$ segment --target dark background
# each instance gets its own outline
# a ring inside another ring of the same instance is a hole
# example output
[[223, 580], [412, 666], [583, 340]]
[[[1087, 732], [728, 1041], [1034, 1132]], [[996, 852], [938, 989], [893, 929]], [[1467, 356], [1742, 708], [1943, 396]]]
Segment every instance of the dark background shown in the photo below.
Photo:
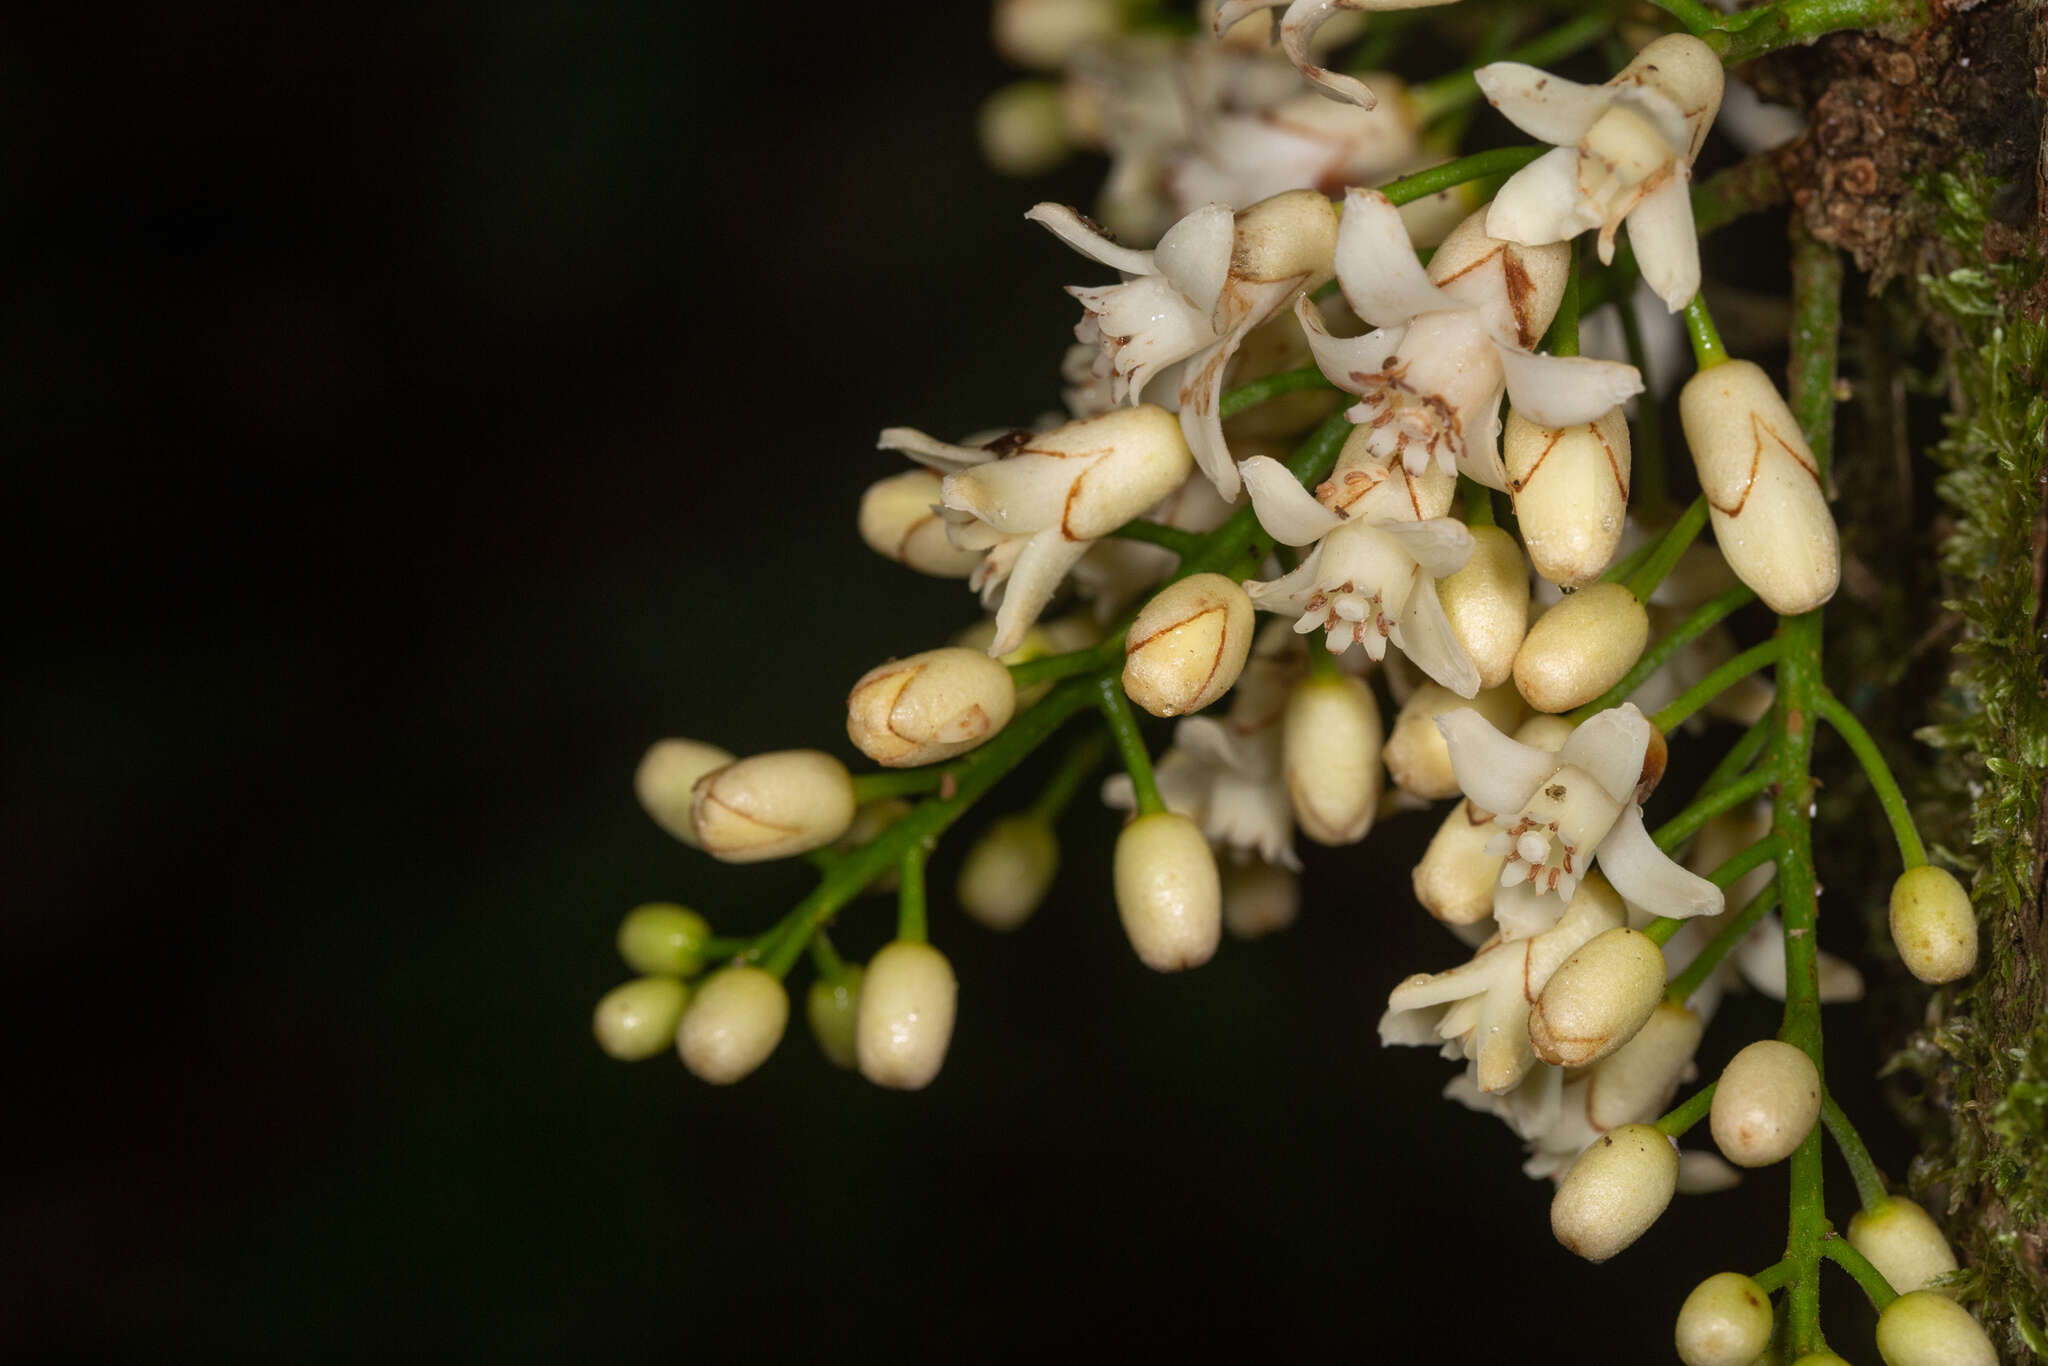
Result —
[[[771, 1065], [729, 1092], [696, 1084], [669, 1057], [626, 1068], [590, 1044], [589, 1006], [623, 974], [609, 943], [618, 915], [641, 899], [686, 899], [733, 933], [767, 924], [804, 886], [801, 867], [720, 868], [661, 835], [632, 801], [631, 766], [656, 736], [698, 735], [737, 750], [842, 742], [839, 689], [873, 661], [930, 644], [974, 615], [967, 593], [880, 562], [853, 532], [857, 491], [898, 464], [871, 446], [889, 422], [955, 435], [1051, 407], [1080, 264], [1020, 216], [1036, 197], [1088, 200], [1099, 162], [1018, 186], [978, 166], [971, 112], [1003, 79], [978, 4], [801, 9], [529, 2], [430, 8], [205, 4], [12, 21], [1, 82], [11, 267], [3, 321], [14, 617], [5, 680], [6, 1031], [12, 1042], [0, 1348], [177, 1359], [958, 1354], [1164, 1350], [1244, 1341], [1397, 1360], [1654, 1359], [1685, 1290], [1710, 1271], [1772, 1262], [1782, 1226], [1782, 1174], [1679, 1207], [1620, 1263], [1589, 1269], [1559, 1250], [1507, 1130], [1435, 1099], [1451, 1069], [1424, 1050], [1379, 1051], [1373, 1027], [1392, 982], [1460, 955], [1408, 898], [1407, 871], [1434, 818], [1404, 817], [1359, 849], [1312, 859], [1303, 923], [1181, 979], [1147, 974], [1124, 946], [1107, 895], [1108, 818], [1080, 817], [1056, 897], [1022, 934], [1000, 942], [940, 906], [934, 930], [963, 980], [961, 1021], [946, 1073], [927, 1094], [887, 1095], [823, 1064], [799, 1019]], [[1894, 1171], [1901, 1141], [1857, 1083], [1876, 1063], [1864, 1031], [1834, 1028], [1834, 1077]], [[1723, 1013], [1703, 1063], [1774, 1027], [1775, 1012], [1746, 1000]], [[872, 950], [889, 916], [874, 902], [849, 912], [846, 945]]]

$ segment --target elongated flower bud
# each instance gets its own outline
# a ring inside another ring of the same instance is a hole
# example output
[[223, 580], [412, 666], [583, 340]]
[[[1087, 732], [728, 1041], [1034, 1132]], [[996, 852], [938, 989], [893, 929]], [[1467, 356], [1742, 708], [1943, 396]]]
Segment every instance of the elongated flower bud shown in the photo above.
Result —
[[1517, 688], [1532, 707], [1542, 712], [1563, 713], [1593, 700], [1622, 679], [1641, 656], [1648, 639], [1648, 617], [1642, 603], [1624, 586], [1617, 583], [1600, 583], [1568, 596], [1550, 608], [1531, 626], [1514, 661], [1513, 672]]
[[1821, 1082], [1815, 1065], [1803, 1050], [1776, 1040], [1760, 1040], [1745, 1047], [1728, 1064], [1717, 1083], [1710, 1113], [1711, 1133], [1723, 1155], [1740, 1167], [1762, 1167], [1789, 1157], [1812, 1129], [1821, 1111]]
[[1582, 1067], [1609, 1055], [1636, 1036], [1662, 1000], [1665, 978], [1665, 962], [1661, 948], [1644, 934], [1624, 926], [1601, 933], [1573, 953], [1550, 977], [1530, 1014], [1529, 1033], [1538, 1058], [1565, 1067]]
[[626, 965], [641, 974], [686, 978], [694, 976], [703, 966], [702, 949], [712, 932], [708, 923], [699, 913], [671, 903], [651, 903], [635, 908], [622, 920], [617, 935], [617, 949]]
[[1512, 733], [1527, 711], [1517, 689], [1507, 685], [1485, 690], [1468, 700], [1435, 683], [1426, 683], [1416, 688], [1399, 710], [1384, 749], [1385, 766], [1396, 785], [1415, 796], [1431, 800], [1455, 796], [1461, 791], [1451, 765], [1448, 747], [1435, 722], [1438, 714], [1469, 706], [1499, 731]]
[[788, 1022], [789, 1000], [782, 982], [760, 967], [743, 965], [723, 968], [700, 982], [683, 1014], [676, 1038], [678, 1050], [687, 1069], [710, 1084], [725, 1085], [739, 1081], [763, 1064], [781, 1041]]
[[1658, 1005], [1634, 1037], [1605, 1059], [1589, 1075], [1585, 1103], [1587, 1120], [1594, 1129], [1604, 1131], [1624, 1124], [1647, 1121], [1666, 1109], [1689, 1068], [1704, 1032], [1704, 1022], [1698, 1012], [1666, 1002]]
[[1126, 636], [1122, 686], [1131, 700], [1155, 716], [1174, 717], [1200, 711], [1228, 691], [1240, 677], [1248, 657], [1256, 627], [1252, 600], [1237, 583], [1219, 574], [1201, 573], [1176, 581], [1154, 596], [1137, 615]]
[[1681, 390], [1681, 420], [1709, 508], [1716, 542], [1736, 575], [1779, 615], [1796, 615], [1818, 607], [1832, 598], [1840, 578], [1839, 538], [1821, 486], [1817, 464], [1789, 408], [1763, 370], [1749, 361], [1728, 361], [1698, 372]]
[[865, 543], [879, 554], [929, 576], [952, 579], [967, 578], [983, 560], [984, 551], [955, 546], [948, 536], [944, 519], [935, 511], [941, 500], [942, 477], [935, 471], [916, 467], [873, 483], [863, 494], [858, 511], [858, 530]]
[[1221, 935], [1221, 888], [1215, 859], [1199, 826], [1187, 817], [1167, 811], [1138, 816], [1119, 833], [1114, 856], [1114, 889], [1120, 920], [1140, 960], [1156, 971], [1176, 971], [1201, 965], [1213, 955]]
[[642, 977], [616, 987], [600, 1000], [593, 1015], [593, 1032], [601, 1048], [613, 1058], [636, 1062], [660, 1053], [670, 1046], [689, 995], [687, 986], [671, 977]]
[[1695, 1288], [1682, 1305], [1675, 1326], [1676, 1348], [1684, 1366], [1752, 1366], [1768, 1347], [1774, 1325], [1770, 1297], [1748, 1276], [1733, 1272], [1723, 1272], [1709, 1277]]
[[1957, 980], [1974, 969], [1978, 955], [1978, 928], [1969, 896], [1953, 875], [1931, 864], [1909, 869], [1894, 884], [1889, 903], [1889, 923], [1892, 940], [1908, 970], [1921, 981], [1937, 985]]
[[806, 1007], [808, 1023], [822, 1053], [835, 1068], [850, 1069], [856, 1065], [855, 1043], [857, 1010], [864, 970], [860, 965], [848, 965], [840, 982], [835, 984], [821, 977], [813, 981], [807, 993]]
[[1378, 807], [1381, 786], [1380, 757], [1383, 736], [1380, 712], [1370, 688], [1362, 681], [1345, 673], [1304, 679], [1290, 692], [1283, 720], [1283, 770], [1291, 807], [1302, 832], [1315, 842], [1335, 847], [1357, 842], [1369, 831]]
[[1437, 919], [1453, 925], [1475, 924], [1491, 915], [1494, 894], [1505, 858], [1486, 849], [1497, 831], [1492, 816], [1467, 799], [1457, 803], [1443, 821], [1412, 873], [1413, 888], [1418, 901]]
[[1471, 527], [1475, 551], [1462, 569], [1437, 582], [1438, 597], [1453, 634], [1473, 660], [1483, 689], [1497, 687], [1509, 679], [1528, 624], [1529, 580], [1520, 548], [1512, 535], [1498, 527]]
[[791, 750], [751, 756], [703, 775], [693, 789], [692, 819], [702, 849], [725, 862], [743, 863], [787, 857], [829, 844], [843, 834], [854, 818], [855, 804], [850, 775], [839, 761], [817, 750]]
[[1480, 208], [1451, 231], [1437, 247], [1427, 266], [1428, 277], [1462, 303], [1479, 310], [1493, 335], [1511, 338], [1523, 348], [1534, 348], [1552, 321], [1562, 300], [1569, 270], [1570, 248], [1563, 242], [1535, 246], [1504, 242], [1486, 234], [1488, 208]]
[[975, 748], [1008, 725], [1016, 705], [1016, 690], [1007, 667], [983, 653], [958, 647], [944, 647], [880, 665], [861, 676], [848, 695], [847, 735], [864, 754], [886, 767], [911, 767], [940, 762]]
[[1890, 1196], [1871, 1209], [1852, 1215], [1847, 1233], [1849, 1243], [1878, 1269], [1893, 1289], [1901, 1293], [1930, 1289], [1929, 1282], [1958, 1268], [1957, 1258], [1938, 1226], [1921, 1206], [1903, 1197]]
[[664, 739], [649, 748], [635, 772], [635, 792], [643, 808], [667, 832], [692, 847], [700, 847], [691, 817], [692, 787], [706, 773], [732, 762], [734, 756], [720, 748], [691, 739]]
[[1275, 281], [1308, 274], [1311, 288], [1331, 275], [1339, 215], [1335, 203], [1319, 190], [1297, 189], [1271, 196], [1237, 212], [1229, 270], [1233, 281], [1250, 283]]
[[1290, 928], [1298, 916], [1301, 898], [1299, 877], [1292, 870], [1274, 864], [1258, 862], [1225, 866], [1221, 871], [1222, 914], [1225, 928], [1235, 939], [1250, 940]]
[[1677, 1188], [1678, 1156], [1669, 1138], [1650, 1124], [1628, 1124], [1602, 1135], [1578, 1157], [1552, 1199], [1551, 1222], [1553, 1233], [1563, 1247], [1593, 1263], [1605, 1262], [1637, 1240], [1667, 1208]]
[[1613, 558], [1625, 528], [1632, 450], [1626, 419], [1618, 406], [1593, 422], [1564, 428], [1543, 427], [1511, 411], [1503, 427], [1502, 445], [1509, 490], [1526, 551], [1537, 573], [1550, 582], [1575, 588], [1595, 581]]
[[1054, 832], [1044, 821], [1027, 814], [1008, 816], [993, 823], [967, 851], [956, 885], [956, 897], [963, 910], [985, 928], [1007, 933], [1021, 927], [1038, 908], [1051, 886], [1059, 864], [1059, 846]]
[[861, 1074], [876, 1085], [903, 1090], [920, 1090], [934, 1080], [944, 1061], [954, 1026], [958, 984], [947, 958], [929, 944], [900, 940], [888, 944], [869, 961], [860, 987], [857, 1012], [856, 1055]]
[[1877, 1348], [1886, 1366], [1998, 1366], [1999, 1354], [1972, 1315], [1950, 1298], [1931, 1291], [1915, 1291], [1900, 1296], [1880, 1312], [1876, 1333]]

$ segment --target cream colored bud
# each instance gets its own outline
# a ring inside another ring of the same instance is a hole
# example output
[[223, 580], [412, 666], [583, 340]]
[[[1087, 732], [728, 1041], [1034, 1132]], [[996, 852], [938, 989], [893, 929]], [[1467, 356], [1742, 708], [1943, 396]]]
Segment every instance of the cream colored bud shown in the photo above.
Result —
[[991, 931], [1010, 932], [1022, 926], [1034, 913], [1050, 889], [1059, 865], [1059, 844], [1049, 824], [1026, 813], [997, 819], [975, 842], [966, 853], [956, 884], [956, 899], [969, 916]]
[[946, 507], [968, 513], [1004, 536], [1057, 532], [1068, 543], [1101, 538], [1152, 507], [1179, 487], [1195, 466], [1176, 414], [1147, 402], [1072, 421], [1050, 431], [1034, 433], [1011, 455], [958, 470], [941, 481], [941, 502]]
[[789, 998], [781, 981], [760, 967], [744, 965], [723, 968], [701, 981], [683, 1013], [675, 1041], [686, 1068], [702, 1080], [719, 1086], [734, 1083], [756, 1070], [773, 1052], [783, 1037], [789, 1017]]
[[1516, 685], [1531, 707], [1543, 712], [1562, 713], [1594, 700], [1622, 679], [1640, 658], [1648, 640], [1648, 617], [1642, 603], [1623, 584], [1599, 583], [1568, 596], [1548, 609], [1530, 628], [1512, 667]]
[[1720, 551], [1739, 578], [1779, 615], [1796, 615], [1819, 607], [1834, 595], [1841, 575], [1838, 531], [1823, 492], [1815, 458], [1778, 390], [1759, 366], [1747, 361], [1727, 361], [1698, 372], [1680, 391], [1681, 416]]
[[1716, 1145], [1728, 1160], [1742, 1167], [1764, 1167], [1788, 1157], [1805, 1139], [1820, 1116], [1822, 1087], [1817, 1069], [1805, 1051], [1776, 1040], [1761, 1040], [1744, 1047], [1726, 1066], [1716, 1086], [1710, 1113], [1710, 1128]]
[[1221, 871], [1222, 914], [1225, 929], [1236, 939], [1251, 940], [1289, 928], [1298, 917], [1301, 896], [1299, 878], [1292, 870], [1273, 864], [1258, 862], [1225, 866]]
[[946, 957], [927, 943], [898, 940], [887, 945], [869, 961], [859, 992], [855, 1039], [858, 1068], [868, 1081], [891, 1089], [920, 1090], [935, 1078], [944, 1062], [954, 1026], [958, 983]]
[[1269, 282], [1307, 274], [1313, 283], [1330, 277], [1338, 223], [1338, 205], [1318, 190], [1300, 189], [1279, 193], [1239, 211], [1235, 217], [1235, 237], [1230, 268], [1231, 278], [1245, 282]]
[[1286, 788], [1297, 823], [1309, 840], [1337, 847], [1357, 842], [1368, 832], [1378, 808], [1381, 788], [1382, 723], [1376, 699], [1367, 683], [1346, 673], [1304, 678], [1289, 694], [1282, 722], [1282, 761]]
[[1119, 917], [1137, 955], [1149, 967], [1164, 973], [1202, 965], [1214, 954], [1221, 933], [1221, 890], [1216, 860], [1199, 826], [1187, 817], [1168, 811], [1138, 816], [1122, 830], [1115, 846], [1113, 880]]
[[1006, 60], [1027, 68], [1056, 70], [1064, 66], [1080, 48], [1114, 37], [1123, 27], [1122, 5], [1119, 0], [996, 0], [992, 14], [992, 37], [995, 48]]
[[1695, 157], [1720, 108], [1726, 82], [1720, 57], [1705, 42], [1689, 34], [1667, 34], [1648, 43], [1608, 84], [1614, 87], [1638, 83], [1662, 94], [1675, 105], [1685, 119], [1690, 137], [1686, 153], [1688, 161]]
[[1674, 1330], [1678, 1355], [1685, 1366], [1751, 1366], [1768, 1348], [1774, 1323], [1770, 1297], [1748, 1276], [1733, 1272], [1724, 1272], [1711, 1276], [1694, 1288], [1680, 1309]]
[[1566, 587], [1579, 587], [1597, 580], [1612, 559], [1625, 529], [1631, 462], [1629, 427], [1619, 406], [1593, 422], [1564, 428], [1542, 427], [1511, 410], [1502, 430], [1502, 451], [1516, 517], [1530, 561], [1542, 578]]
[[1888, 908], [1891, 938], [1909, 972], [1924, 983], [1939, 984], [1955, 981], [1973, 970], [1978, 958], [1978, 927], [1968, 893], [1951, 874], [1930, 864], [1907, 870], [1893, 885]]
[[1470, 215], [1443, 239], [1426, 266], [1429, 279], [1462, 304], [1479, 310], [1494, 335], [1512, 338], [1525, 349], [1534, 348], [1548, 328], [1562, 300], [1569, 269], [1570, 246], [1562, 242], [1539, 246], [1511, 244], [1488, 236], [1484, 229], [1490, 205]]
[[1701, 1015], [1680, 1005], [1665, 1002], [1658, 1005], [1636, 1035], [1589, 1074], [1585, 1103], [1587, 1119], [1595, 1130], [1608, 1130], [1623, 1124], [1646, 1121], [1664, 1112], [1688, 1071], [1705, 1029]]
[[1623, 927], [1602, 932], [1575, 951], [1550, 977], [1530, 1012], [1529, 1033], [1538, 1058], [1555, 1065], [1579, 1068], [1607, 1056], [1634, 1038], [1663, 999], [1666, 965], [1660, 946], [1641, 932]]
[[1470, 706], [1499, 731], [1513, 732], [1528, 711], [1515, 687], [1508, 685], [1482, 691], [1468, 700], [1435, 683], [1425, 683], [1417, 687], [1402, 704], [1384, 749], [1384, 761], [1396, 786], [1418, 797], [1433, 800], [1459, 795], [1459, 787], [1450, 762], [1448, 748], [1436, 724], [1437, 716], [1447, 711]]
[[1138, 614], [1127, 632], [1122, 685], [1131, 700], [1155, 716], [1176, 717], [1199, 711], [1229, 691], [1243, 671], [1255, 633], [1255, 612], [1249, 597], [1237, 583], [1216, 573], [1199, 573], [1174, 582], [1154, 596]]
[[642, 806], [663, 830], [693, 847], [700, 847], [691, 817], [692, 787], [705, 773], [733, 762], [733, 755], [715, 746], [688, 739], [664, 739], [649, 748], [636, 770], [633, 787]]
[[747, 757], [703, 775], [693, 789], [692, 818], [702, 848], [724, 862], [742, 863], [789, 857], [831, 843], [847, 830], [856, 812], [850, 774], [837, 759], [815, 750], [790, 750]]
[[814, 980], [807, 993], [807, 1020], [821, 1052], [833, 1066], [848, 1070], [855, 1066], [855, 1043], [857, 1010], [864, 969], [857, 965], [847, 965], [839, 982], [835, 984], [821, 977]]
[[1972, 1315], [1949, 1297], [1930, 1291], [1914, 1291], [1900, 1296], [1879, 1313], [1875, 1342], [1886, 1366], [1998, 1366], [1999, 1354]]
[[1438, 920], [1455, 925], [1475, 924], [1492, 915], [1494, 894], [1504, 862], [1503, 855], [1489, 853], [1486, 847], [1497, 832], [1491, 813], [1484, 812], [1468, 799], [1454, 804], [1412, 872], [1412, 885], [1418, 901]]
[[1901, 1293], [1930, 1289], [1930, 1282], [1958, 1268], [1958, 1261], [1936, 1222], [1920, 1205], [1902, 1197], [1893, 1196], [1851, 1217], [1847, 1235], [1850, 1245], [1872, 1263], [1895, 1290]]
[[1566, 1249], [1593, 1263], [1605, 1262], [1637, 1240], [1667, 1208], [1676, 1190], [1679, 1157], [1672, 1143], [1661, 1131], [1648, 1124], [1629, 1124], [1604, 1134], [1579, 1155], [1554, 1195], [1551, 1211], [1552, 1233]]
[[942, 476], [935, 471], [919, 467], [896, 474], [870, 485], [862, 496], [858, 513], [858, 532], [869, 547], [885, 557], [932, 577], [956, 579], [969, 577], [984, 558], [984, 552], [957, 547], [949, 540], [944, 519], [935, 511], [941, 500]]
[[885, 767], [913, 767], [944, 761], [977, 747], [1008, 724], [1016, 706], [1016, 690], [1007, 667], [982, 652], [947, 646], [885, 663], [867, 672], [855, 683], [847, 699], [847, 731], [856, 748]]
[[1064, 159], [1068, 151], [1060, 87], [1045, 81], [1017, 81], [994, 92], [983, 103], [977, 116], [977, 132], [984, 161], [1001, 174], [1020, 177], [1035, 176], [1053, 168]]
[[601, 1048], [612, 1057], [625, 1061], [638, 1061], [654, 1056], [670, 1046], [689, 996], [688, 987], [671, 977], [642, 977], [616, 987], [600, 1000], [593, 1015], [593, 1032]]
[[1447, 516], [1456, 499], [1457, 475], [1442, 471], [1432, 460], [1420, 474], [1409, 474], [1404, 459], [1375, 455], [1371, 449], [1374, 430], [1367, 423], [1352, 427], [1329, 478], [1315, 488], [1316, 498], [1332, 511], [1353, 519], [1419, 521]]
[[621, 922], [616, 941], [622, 960], [637, 973], [682, 978], [694, 976], [703, 966], [702, 951], [712, 932], [708, 923], [698, 912], [670, 903], [649, 903], [633, 909]]
[[1437, 582], [1438, 597], [1453, 634], [1473, 660], [1483, 689], [1496, 687], [1508, 681], [1527, 628], [1530, 592], [1527, 568], [1515, 538], [1500, 527], [1473, 527], [1474, 552], [1463, 568]]

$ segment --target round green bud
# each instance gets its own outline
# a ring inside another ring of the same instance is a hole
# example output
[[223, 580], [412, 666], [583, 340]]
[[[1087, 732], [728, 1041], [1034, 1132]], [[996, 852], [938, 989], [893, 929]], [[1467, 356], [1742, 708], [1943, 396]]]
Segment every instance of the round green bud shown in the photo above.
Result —
[[1876, 1333], [1877, 1348], [1887, 1366], [1998, 1366], [1998, 1353], [1974, 1317], [1950, 1298], [1935, 1292], [1922, 1290], [1901, 1295], [1880, 1313]]
[[664, 1051], [672, 1041], [689, 996], [688, 987], [673, 978], [649, 976], [624, 983], [603, 996], [593, 1015], [593, 1031], [599, 1045], [609, 1056], [626, 1061], [640, 1061]]
[[1675, 1328], [1676, 1349], [1684, 1366], [1749, 1366], [1768, 1349], [1774, 1323], [1770, 1297], [1749, 1276], [1724, 1271], [1706, 1279], [1691, 1292], [1680, 1309]]
[[702, 949], [712, 934], [709, 924], [699, 913], [673, 903], [649, 903], [633, 909], [620, 923], [617, 938], [618, 952], [627, 966], [642, 974], [684, 978], [695, 976], [703, 967]]
[[1877, 1268], [1894, 1290], [1904, 1293], [1929, 1288], [1928, 1282], [1958, 1267], [1954, 1253], [1932, 1217], [1920, 1205], [1902, 1197], [1892, 1196], [1850, 1218], [1847, 1241]]
[[773, 1052], [783, 1037], [789, 1014], [788, 995], [781, 981], [765, 970], [748, 964], [720, 969], [700, 983], [685, 1009], [675, 1037], [685, 1067], [702, 1080], [719, 1085], [735, 1083], [759, 1067]]
[[956, 898], [969, 916], [988, 929], [1005, 933], [1021, 927], [1034, 913], [1050, 889], [1059, 864], [1059, 844], [1048, 823], [1025, 813], [997, 819], [967, 851], [956, 884]]
[[1917, 979], [1934, 985], [1954, 981], [1974, 970], [1978, 955], [1978, 928], [1968, 893], [1951, 874], [1930, 864], [1907, 870], [1895, 883], [1890, 896], [1889, 919], [1891, 936], [1905, 966]]
[[865, 970], [858, 965], [848, 965], [840, 982], [835, 984], [822, 978], [813, 981], [807, 995], [807, 1020], [821, 1051], [836, 1068], [851, 1069], [855, 1064], [855, 1031], [859, 994]]

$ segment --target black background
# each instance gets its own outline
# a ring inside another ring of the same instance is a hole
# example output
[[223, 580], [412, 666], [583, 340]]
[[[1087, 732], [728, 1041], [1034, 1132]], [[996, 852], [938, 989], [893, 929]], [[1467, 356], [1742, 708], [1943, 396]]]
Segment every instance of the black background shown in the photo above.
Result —
[[[14, 615], [5, 685], [6, 1022], [11, 1066], [0, 1347], [172, 1358], [957, 1355], [1171, 1350], [1238, 1342], [1400, 1360], [1657, 1359], [1685, 1290], [1710, 1271], [1772, 1262], [1784, 1216], [1781, 1172], [1679, 1207], [1618, 1264], [1589, 1269], [1559, 1250], [1507, 1130], [1435, 1099], [1451, 1068], [1424, 1050], [1380, 1051], [1373, 1027], [1392, 982], [1460, 955], [1409, 899], [1408, 869], [1433, 819], [1403, 817], [1358, 849], [1312, 858], [1303, 923], [1182, 979], [1147, 974], [1124, 946], [1107, 895], [1108, 818], [1080, 818], [1056, 898], [1021, 935], [998, 941], [940, 906], [934, 930], [964, 982], [960, 1026], [945, 1074], [927, 1094], [886, 1095], [824, 1065], [800, 1022], [762, 1074], [721, 1093], [664, 1059], [625, 1068], [589, 1043], [588, 1008], [622, 973], [609, 944], [618, 915], [641, 899], [686, 899], [733, 933], [767, 924], [805, 885], [800, 867], [719, 868], [666, 838], [635, 807], [629, 773], [651, 738], [692, 734], [737, 750], [842, 742], [839, 695], [869, 663], [930, 644], [974, 616], [969, 596], [868, 555], [852, 529], [857, 491], [898, 464], [871, 445], [890, 422], [952, 435], [1051, 407], [1073, 308], [1057, 286], [1095, 277], [1020, 215], [1036, 197], [1088, 200], [1099, 161], [1019, 186], [977, 164], [971, 111], [1008, 74], [987, 50], [983, 9], [526, 3], [458, 7], [199, 5], [14, 20], [0, 78], [11, 264], [4, 317]], [[1863, 1031], [1833, 1028], [1834, 1074], [1894, 1171], [1900, 1139], [1855, 1085], [1875, 1064]], [[1723, 1012], [1703, 1064], [1775, 1026], [1753, 999]], [[847, 946], [871, 951], [889, 916], [874, 902], [848, 914]]]

